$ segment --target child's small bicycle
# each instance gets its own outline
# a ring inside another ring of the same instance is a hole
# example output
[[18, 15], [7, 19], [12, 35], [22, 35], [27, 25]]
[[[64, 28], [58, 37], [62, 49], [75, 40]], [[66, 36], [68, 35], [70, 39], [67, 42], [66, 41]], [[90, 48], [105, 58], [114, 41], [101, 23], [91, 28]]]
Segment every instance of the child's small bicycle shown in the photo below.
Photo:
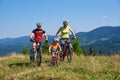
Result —
[[52, 57], [51, 64], [54, 66], [59, 66], [60, 64], [61, 57], [60, 59], [61, 52], [59, 51], [53, 51], [52, 53]]

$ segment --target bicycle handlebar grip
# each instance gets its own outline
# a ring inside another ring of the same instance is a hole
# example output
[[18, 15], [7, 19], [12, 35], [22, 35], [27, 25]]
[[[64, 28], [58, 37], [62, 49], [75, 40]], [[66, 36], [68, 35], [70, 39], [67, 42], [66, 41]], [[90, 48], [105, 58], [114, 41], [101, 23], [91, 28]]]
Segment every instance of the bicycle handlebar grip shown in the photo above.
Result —
[[35, 42], [35, 40], [31, 39], [30, 40], [31, 42]]
[[48, 41], [49, 40], [45, 40], [46, 44]]

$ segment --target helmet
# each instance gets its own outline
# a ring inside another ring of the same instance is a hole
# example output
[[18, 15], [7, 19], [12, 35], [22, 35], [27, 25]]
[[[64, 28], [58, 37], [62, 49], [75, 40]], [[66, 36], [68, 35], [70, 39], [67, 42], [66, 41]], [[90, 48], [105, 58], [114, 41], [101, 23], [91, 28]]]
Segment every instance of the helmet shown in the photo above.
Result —
[[35, 24], [38, 26], [36, 27], [42, 27], [42, 24], [40, 23]]
[[64, 20], [63, 23], [64, 24], [68, 23], [68, 21], [66, 20]]
[[59, 42], [59, 38], [57, 37], [55, 37], [54, 36], [53, 41], [58, 42]]

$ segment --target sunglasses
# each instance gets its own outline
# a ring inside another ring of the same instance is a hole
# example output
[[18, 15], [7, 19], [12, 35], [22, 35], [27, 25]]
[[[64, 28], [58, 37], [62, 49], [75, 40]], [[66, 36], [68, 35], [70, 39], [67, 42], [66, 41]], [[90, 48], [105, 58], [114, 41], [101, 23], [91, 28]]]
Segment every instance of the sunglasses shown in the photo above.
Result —
[[39, 27], [43, 27], [41, 26], [36, 26]]

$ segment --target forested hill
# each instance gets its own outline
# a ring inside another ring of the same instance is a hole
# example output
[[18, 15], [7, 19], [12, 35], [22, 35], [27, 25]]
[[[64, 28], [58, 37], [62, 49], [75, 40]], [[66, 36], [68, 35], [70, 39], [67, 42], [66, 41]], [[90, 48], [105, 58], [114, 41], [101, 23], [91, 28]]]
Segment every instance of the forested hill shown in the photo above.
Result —
[[[120, 54], [120, 26], [115, 27], [109, 26], [104, 26], [100, 27], [88, 32], [79, 32], [75, 34], [80, 38], [80, 43], [82, 48], [83, 46], [87, 52], [90, 45], [91, 46], [95, 49], [95, 50], [97, 53], [100, 48], [101, 48], [105, 54], [109, 55], [110, 54], [116, 54], [114, 53]], [[24, 36], [22, 37], [14, 38], [10, 38], [0, 39], [0, 55], [6, 55], [11, 53], [12, 52], [21, 53], [24, 45], [26, 45], [29, 50], [31, 47], [31, 41], [30, 43], [29, 38], [28, 36]], [[48, 35], [49, 39], [49, 43], [50, 41], [51, 43], [54, 36], [52, 35]]]

